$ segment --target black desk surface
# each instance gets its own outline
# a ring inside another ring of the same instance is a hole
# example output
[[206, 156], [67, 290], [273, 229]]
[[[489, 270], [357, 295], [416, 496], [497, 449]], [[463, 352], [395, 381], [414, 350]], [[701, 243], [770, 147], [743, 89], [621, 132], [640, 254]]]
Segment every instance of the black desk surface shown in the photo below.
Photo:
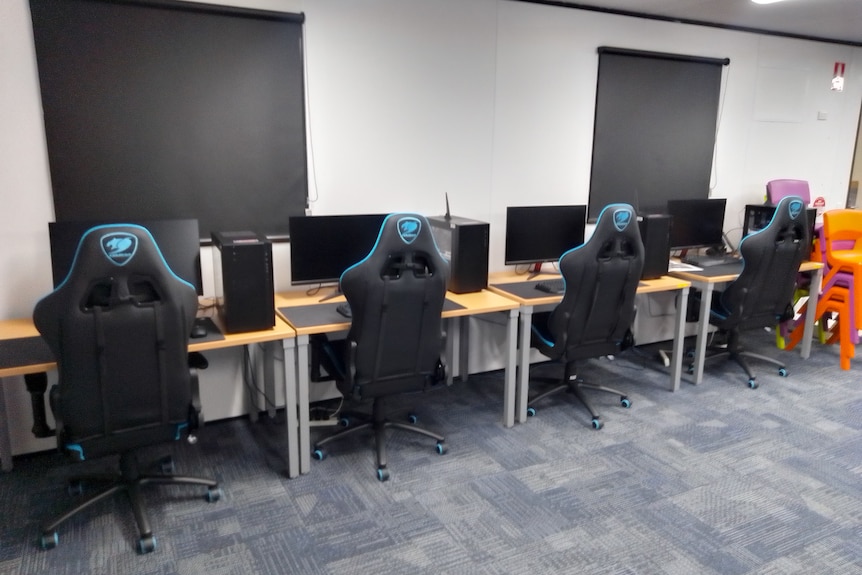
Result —
[[[0, 369], [44, 363], [55, 362], [54, 357], [46, 342], [39, 336], [22, 338], [0, 339]], [[191, 339], [190, 342], [196, 343], [210, 341], [223, 340], [224, 336], [211, 318], [199, 318], [198, 321], [203, 321], [207, 327], [207, 336]]]
[[737, 275], [741, 273], [743, 268], [742, 259], [737, 262], [735, 262], [706, 267], [704, 267], [699, 271], [690, 271], [685, 273], [702, 276], [705, 277], [714, 277], [728, 275]]
[[[524, 299], [536, 299], [557, 296], [561, 297], [562, 294], [549, 293], [536, 289], [536, 285], [542, 281], [547, 280], [529, 280], [525, 281], [495, 284], [494, 287], [500, 290], [507, 292]], [[642, 282], [639, 283], [642, 286], [647, 285]]]
[[[297, 306], [287, 306], [278, 308], [279, 313], [293, 326], [297, 328], [305, 328], [318, 325], [349, 323], [350, 319], [340, 314], [336, 309], [342, 302], [319, 303]], [[465, 308], [463, 306], [447, 298], [444, 302], [443, 311], [452, 311]]]
[[10, 368], [19, 366], [54, 362], [54, 357], [50, 349], [41, 336], [0, 340], [0, 369]]

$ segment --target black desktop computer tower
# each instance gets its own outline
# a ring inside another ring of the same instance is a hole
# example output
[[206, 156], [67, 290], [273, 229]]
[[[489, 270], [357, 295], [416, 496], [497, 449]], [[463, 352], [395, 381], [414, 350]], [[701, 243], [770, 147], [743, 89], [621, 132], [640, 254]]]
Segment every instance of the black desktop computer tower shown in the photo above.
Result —
[[466, 293], [479, 291], [487, 287], [488, 275], [489, 223], [453, 216], [434, 216], [428, 218], [435, 240], [440, 251], [450, 262], [450, 275], [448, 289], [455, 293]]
[[645, 215], [638, 221], [644, 248], [644, 264], [641, 279], [655, 279], [667, 274], [668, 270], [670, 250], [670, 237], [669, 239], [671, 217], [667, 215]]
[[271, 329], [275, 324], [274, 290], [272, 260], [272, 247], [269, 240], [253, 232], [213, 232], [212, 237], [214, 246], [213, 257], [216, 303], [226, 333], [233, 333]]

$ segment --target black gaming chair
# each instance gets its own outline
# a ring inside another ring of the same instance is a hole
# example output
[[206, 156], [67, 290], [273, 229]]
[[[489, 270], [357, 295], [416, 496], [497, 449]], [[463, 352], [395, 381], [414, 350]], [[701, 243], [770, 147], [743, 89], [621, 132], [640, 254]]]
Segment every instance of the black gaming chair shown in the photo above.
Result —
[[147, 484], [196, 484], [208, 487], [206, 498], [214, 502], [222, 494], [215, 480], [172, 475], [173, 463], [169, 457], [157, 462], [163, 474], [143, 474], [134, 450], [150, 445], [180, 439], [198, 424], [199, 405], [196, 371], [189, 367], [188, 338], [197, 308], [196, 289], [172, 273], [148, 230], [136, 225], [108, 225], [91, 228], [81, 239], [68, 277], [51, 293], [37, 303], [33, 317], [36, 326], [57, 359], [58, 381], [49, 394], [50, 404], [56, 420], [58, 448], [81, 461], [119, 453], [120, 475], [75, 478], [69, 481], [70, 491], [79, 491], [84, 480], [112, 481], [108, 489], [78, 504], [75, 508], [44, 525], [40, 542], [43, 548], [53, 548], [58, 542], [57, 527], [77, 513], [120, 490], [129, 494], [140, 535], [136, 548], [141, 554], [155, 550], [156, 542], [146, 514], [140, 488]]
[[780, 201], [769, 224], [764, 228], [743, 238], [738, 249], [744, 264], [741, 274], [723, 290], [714, 292], [708, 321], [727, 337], [723, 346], [710, 346], [707, 360], [724, 355], [737, 362], [749, 376], [748, 385], [752, 388], [758, 387], [755, 376], [743, 356], [755, 358], [777, 365], [781, 376], [788, 375], [784, 364], [776, 359], [742, 350], [739, 342], [740, 330], [774, 327], [779, 321], [793, 317], [791, 304], [796, 286], [797, 272], [802, 261], [810, 252], [810, 241], [804, 202], [799, 196], [787, 196]]
[[643, 266], [644, 250], [634, 211], [629, 204], [609, 204], [600, 214], [593, 234], [587, 242], [563, 254], [558, 262], [565, 286], [563, 300], [550, 312], [533, 314], [531, 345], [547, 357], [565, 363], [563, 379], [549, 380], [557, 385], [528, 401], [528, 415], [535, 415], [535, 404], [548, 396], [567, 390], [574, 394], [586, 407], [591, 415], [593, 428], [600, 429], [603, 424], [599, 415], [584, 395], [583, 389], [599, 390], [619, 395], [622, 407], [630, 407], [631, 403], [624, 393], [611, 388], [584, 381], [577, 376], [577, 360], [619, 353], [631, 337], [630, 327], [635, 316], [635, 297]]
[[[426, 218], [417, 214], [390, 214], [383, 222], [375, 245], [364, 259], [345, 270], [340, 279], [340, 286], [351, 309], [352, 321], [342, 354], [335, 358], [333, 370], [340, 390], [348, 399], [373, 401], [372, 413], [365, 423], [342, 430], [317, 442], [312, 455], [319, 460], [325, 457], [324, 446], [334, 440], [362, 429], [371, 428], [375, 433], [378, 480], [388, 480], [385, 434], [386, 428], [393, 427], [435, 438], [437, 453], [445, 453], [444, 437], [415, 426], [386, 420], [385, 400], [392, 395], [420, 391], [445, 379], [445, 369], [441, 361], [444, 336], [441, 316], [445, 297], [449, 265], [439, 253]], [[415, 423], [417, 418], [411, 414], [408, 421]], [[350, 426], [347, 417], [342, 424]]]

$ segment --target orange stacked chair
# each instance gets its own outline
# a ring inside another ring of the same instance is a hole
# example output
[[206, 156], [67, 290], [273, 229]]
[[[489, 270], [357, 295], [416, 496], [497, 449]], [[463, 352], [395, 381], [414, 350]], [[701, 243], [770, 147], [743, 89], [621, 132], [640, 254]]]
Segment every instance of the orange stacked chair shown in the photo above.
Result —
[[[820, 321], [821, 329], [825, 329], [826, 314], [832, 314], [838, 325], [828, 334], [825, 343], [840, 343], [840, 367], [846, 370], [850, 368], [850, 361], [855, 355], [855, 346], [859, 339], [859, 328], [862, 324], [862, 247], [862, 212], [851, 210], [832, 210], [824, 214], [824, 223], [811, 258], [825, 263], [824, 277], [815, 316]], [[801, 340], [803, 328], [798, 324], [790, 334], [786, 348], [791, 349]]]

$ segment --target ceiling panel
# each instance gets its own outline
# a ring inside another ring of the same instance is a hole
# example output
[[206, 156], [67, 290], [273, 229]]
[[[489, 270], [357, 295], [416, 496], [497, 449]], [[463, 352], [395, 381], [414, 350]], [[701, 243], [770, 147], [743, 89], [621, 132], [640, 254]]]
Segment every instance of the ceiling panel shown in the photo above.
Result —
[[791, 0], [765, 5], [756, 4], [748, 0], [564, 0], [560, 2], [577, 6], [628, 12], [689, 21], [760, 30], [771, 32], [853, 44], [862, 46], [862, 0]]

